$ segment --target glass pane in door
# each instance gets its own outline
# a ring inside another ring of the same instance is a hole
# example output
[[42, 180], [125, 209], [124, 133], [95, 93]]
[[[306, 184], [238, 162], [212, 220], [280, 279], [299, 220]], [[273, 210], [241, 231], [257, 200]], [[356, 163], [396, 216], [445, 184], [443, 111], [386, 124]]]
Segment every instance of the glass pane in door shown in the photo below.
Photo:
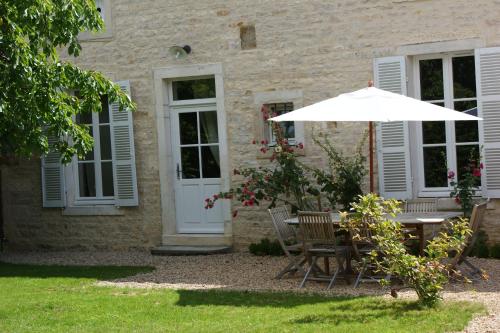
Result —
[[216, 97], [215, 84], [215, 78], [207, 78], [205, 79], [197, 79], [191, 80], [173, 81], [172, 83], [173, 97], [173, 101], [184, 100], [214, 98]]
[[446, 146], [438, 146], [436, 147], [424, 147], [423, 149], [424, 169], [425, 173], [424, 177], [425, 183], [425, 187], [448, 187], [447, 173]]
[[426, 121], [422, 123], [422, 128], [423, 144], [432, 144], [445, 143], [446, 139], [445, 122], [443, 121]]
[[85, 162], [86, 163], [79, 163], [78, 165], [79, 187], [79, 191], [80, 197], [95, 197], [96, 195], [95, 169], [95, 166], [93, 162], [89, 163]]
[[202, 163], [202, 168], [203, 178], [220, 178], [220, 168], [219, 149], [219, 145], [213, 145], [209, 146], [205, 146], [201, 147]]
[[179, 123], [180, 141], [181, 145], [190, 144], [198, 144], [198, 133], [197, 116], [197, 112], [190, 112], [186, 113], [179, 113]]
[[475, 66], [475, 61], [474, 56], [469, 56], [455, 57], [452, 59], [453, 75], [453, 94], [455, 99], [460, 98], [469, 98], [476, 97], [476, 89]]
[[209, 111], [205, 112], [199, 112], [200, 124], [200, 129], [201, 143], [218, 143], [218, 134], [217, 115], [217, 111]]
[[443, 70], [443, 66], [442, 59], [430, 59], [426, 60], [419, 60], [420, 80], [421, 100], [428, 101], [444, 100]]
[[[455, 121], [455, 135], [457, 143], [470, 142], [478, 142], [479, 140], [478, 121]], [[474, 100], [470, 101], [460, 101], [454, 103], [454, 107], [456, 111], [460, 111], [477, 116], [477, 102]]]
[[199, 155], [199, 147], [182, 147], [181, 150], [181, 166], [180, 166], [183, 179], [187, 179], [200, 178]]
[[[479, 149], [479, 145], [462, 145], [456, 147], [457, 165], [457, 176], [460, 181], [463, 177], [464, 171], [473, 168], [477, 167], [479, 163], [478, 162], [480, 158]], [[481, 182], [480, 177], [477, 178], [476, 186], [480, 186]]]

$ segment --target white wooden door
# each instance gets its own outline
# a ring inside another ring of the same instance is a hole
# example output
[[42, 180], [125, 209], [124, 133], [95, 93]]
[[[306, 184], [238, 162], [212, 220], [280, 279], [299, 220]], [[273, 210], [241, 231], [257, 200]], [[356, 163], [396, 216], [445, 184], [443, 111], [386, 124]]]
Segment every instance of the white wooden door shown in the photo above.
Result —
[[175, 173], [175, 200], [177, 227], [177, 233], [224, 233], [223, 203], [219, 201], [212, 209], [205, 209], [205, 199], [219, 193], [222, 189], [220, 159], [221, 151], [221, 129], [216, 104], [191, 105], [187, 106], [172, 107], [172, 132], [173, 157]]

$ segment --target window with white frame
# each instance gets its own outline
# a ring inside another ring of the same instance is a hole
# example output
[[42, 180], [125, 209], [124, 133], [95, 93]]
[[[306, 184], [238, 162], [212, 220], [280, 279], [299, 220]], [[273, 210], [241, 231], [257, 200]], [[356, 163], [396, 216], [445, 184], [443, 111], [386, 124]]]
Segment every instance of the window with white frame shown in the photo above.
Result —
[[108, 39], [112, 37], [113, 24], [112, 20], [111, 9], [111, 0], [95, 0], [96, 9], [99, 13], [104, 23], [104, 29], [98, 32], [94, 32], [86, 31], [79, 34], [79, 39], [82, 41], [89, 40]]
[[76, 162], [75, 175], [75, 201], [99, 201], [114, 200], [113, 158], [112, 157], [111, 131], [110, 126], [110, 116], [107, 96], [102, 96], [101, 100], [102, 110], [100, 113], [91, 112], [78, 114], [76, 118], [77, 123], [88, 126], [90, 133], [94, 140], [94, 148], [83, 158], [78, 158]]
[[106, 15], [106, 11], [104, 5], [103, 0], [95, 0], [95, 3], [97, 11], [99, 12], [103, 21], [105, 21]]
[[[63, 166], [58, 152], [51, 152], [46, 155], [42, 156], [41, 166], [43, 207], [52, 208], [60, 207], [71, 208], [78, 206], [80, 212], [84, 209], [89, 215], [100, 212], [108, 206], [138, 206], [138, 194], [135, 161], [133, 122], [131, 109], [120, 110], [119, 104], [115, 102], [109, 103], [107, 96], [101, 96], [102, 111], [98, 113], [92, 112], [85, 112], [78, 114], [75, 118], [76, 123], [87, 126], [94, 140], [93, 149], [85, 156], [81, 158], [74, 156], [72, 163]], [[116, 83], [124, 93], [130, 96], [130, 81], [118, 81]], [[99, 209], [93, 210], [95, 205], [99, 205]]]
[[[434, 121], [417, 123], [418, 151], [419, 188], [421, 192], [445, 192], [450, 189], [448, 175], [449, 170], [456, 172], [458, 179], [462, 176], [464, 168], [471, 163], [479, 161], [480, 152], [478, 123], [473, 121]], [[416, 97], [428, 102], [477, 116], [477, 99], [474, 54], [444, 54], [415, 57], [416, 83]]]
[[[265, 106], [268, 110], [270, 116], [276, 116], [284, 114], [290, 112], [294, 110], [294, 106], [293, 102], [285, 102], [283, 103], [266, 103]], [[288, 141], [292, 145], [297, 143], [295, 131], [295, 122], [291, 121], [287, 121], [285, 122], [280, 122], [279, 124], [282, 130], [284, 136]], [[272, 129], [272, 127], [267, 124], [267, 128], [270, 145], [276, 145], [276, 140], [275, 135]]]

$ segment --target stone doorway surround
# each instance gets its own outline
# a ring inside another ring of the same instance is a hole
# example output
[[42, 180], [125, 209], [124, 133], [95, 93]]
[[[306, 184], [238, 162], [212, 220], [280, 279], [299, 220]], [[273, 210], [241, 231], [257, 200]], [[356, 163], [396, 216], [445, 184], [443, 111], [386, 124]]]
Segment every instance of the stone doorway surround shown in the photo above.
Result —
[[171, 130], [168, 81], [175, 79], [213, 75], [215, 79], [216, 89], [216, 99], [217, 109], [222, 125], [221, 142], [224, 142], [224, 147], [220, 153], [222, 186], [223, 191], [230, 188], [228, 147], [227, 149], [227, 135], [226, 116], [224, 106], [223, 72], [221, 64], [201, 64], [197, 65], [186, 65], [158, 68], [153, 69], [154, 83], [155, 107], [157, 122], [161, 200], [162, 246], [232, 246], [232, 230], [230, 208], [230, 202], [222, 201], [224, 213], [224, 234], [182, 234], [177, 232], [176, 219], [174, 185], [175, 170], [173, 166], [173, 160], [172, 147], [170, 143]]

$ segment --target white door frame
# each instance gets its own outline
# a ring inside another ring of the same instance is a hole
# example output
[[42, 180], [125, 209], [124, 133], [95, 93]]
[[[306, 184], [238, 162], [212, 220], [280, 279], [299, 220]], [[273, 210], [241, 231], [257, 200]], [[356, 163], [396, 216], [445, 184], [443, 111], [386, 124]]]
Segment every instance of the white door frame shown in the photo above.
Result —
[[[202, 65], [188, 65], [153, 69], [154, 80], [155, 104], [157, 123], [160, 185], [161, 197], [162, 240], [164, 245], [168, 245], [173, 236], [177, 236], [174, 186], [175, 172], [172, 146], [170, 142], [171, 134], [170, 103], [168, 81], [177, 78], [184, 78], [206, 76], [214, 76], [216, 87], [216, 103], [220, 126], [220, 161], [222, 190], [227, 191], [230, 187], [230, 178], [227, 142], [227, 127], [224, 103], [223, 73], [221, 64], [206, 64]], [[224, 200], [216, 204], [223, 204], [224, 216], [224, 238], [230, 237], [232, 233], [230, 207], [230, 203]], [[197, 236], [191, 234], [192, 238]]]

